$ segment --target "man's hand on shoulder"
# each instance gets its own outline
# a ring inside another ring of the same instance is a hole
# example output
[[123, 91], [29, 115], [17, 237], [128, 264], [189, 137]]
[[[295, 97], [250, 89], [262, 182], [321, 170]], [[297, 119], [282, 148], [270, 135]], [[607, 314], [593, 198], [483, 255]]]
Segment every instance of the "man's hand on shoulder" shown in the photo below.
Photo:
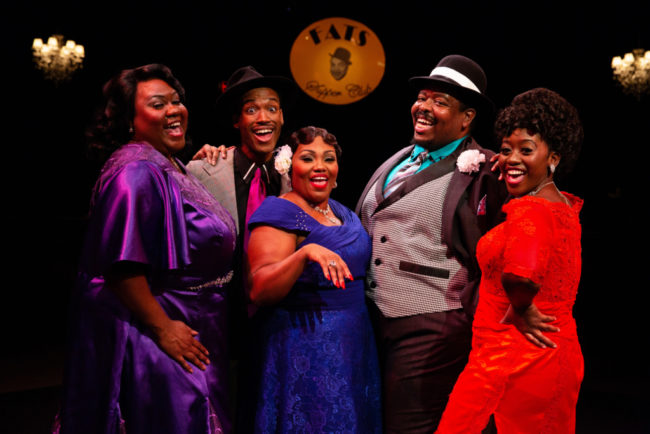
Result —
[[208, 162], [210, 164], [214, 166], [218, 163], [219, 154], [223, 160], [227, 158], [227, 152], [229, 148], [225, 147], [225, 145], [221, 145], [217, 147], [207, 144], [206, 144], [193, 156], [192, 160], [199, 160], [205, 158]]

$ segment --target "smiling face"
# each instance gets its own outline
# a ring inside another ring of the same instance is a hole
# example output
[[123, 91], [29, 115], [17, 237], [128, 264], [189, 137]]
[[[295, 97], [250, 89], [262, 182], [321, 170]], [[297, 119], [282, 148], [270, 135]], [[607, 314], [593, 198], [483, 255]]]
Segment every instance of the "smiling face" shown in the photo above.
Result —
[[514, 196], [518, 197], [528, 194], [545, 181], [552, 179], [552, 173], [549, 177], [548, 167], [552, 164], [557, 165], [561, 159], [558, 153], [550, 150], [546, 142], [537, 134], [531, 136], [526, 129], [519, 128], [514, 130], [510, 136], [503, 138], [498, 159], [500, 168], [505, 180], [508, 191]]
[[335, 80], [340, 80], [346, 75], [348, 67], [348, 63], [343, 60], [333, 56], [330, 59], [330, 73]]
[[469, 127], [476, 114], [475, 110], [471, 108], [462, 110], [460, 101], [448, 94], [430, 89], [422, 89], [411, 109], [414, 131], [412, 143], [420, 145], [430, 150], [435, 150], [469, 134]]
[[311, 144], [299, 144], [292, 158], [292, 172], [291, 176], [293, 191], [298, 194], [309, 203], [324, 207], [335, 184], [338, 172], [338, 163], [336, 153], [336, 149], [332, 146], [324, 142], [322, 137], [316, 136]]
[[284, 122], [282, 110], [280, 106], [280, 99], [277, 92], [269, 88], [255, 88], [245, 93], [242, 98], [242, 108], [237, 121], [234, 125], [240, 132], [242, 150], [252, 161], [264, 162], [270, 159], [279, 137]]
[[146, 141], [163, 154], [168, 157], [183, 149], [185, 145], [185, 136], [188, 120], [188, 111], [181, 101], [178, 92], [163, 80], [153, 79], [138, 83], [135, 97], [134, 108], [133, 128], [134, 132], [133, 141]]

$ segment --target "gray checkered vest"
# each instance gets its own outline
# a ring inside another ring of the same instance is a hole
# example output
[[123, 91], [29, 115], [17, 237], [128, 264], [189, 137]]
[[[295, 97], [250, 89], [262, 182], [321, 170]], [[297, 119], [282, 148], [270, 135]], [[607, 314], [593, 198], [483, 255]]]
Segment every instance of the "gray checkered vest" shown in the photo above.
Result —
[[361, 208], [361, 221], [372, 238], [372, 256], [367, 276], [367, 294], [386, 317], [400, 317], [462, 308], [458, 293], [467, 283], [467, 269], [454, 257], [448, 257], [448, 247], [441, 242], [441, 228], [443, 204], [453, 171], [415, 189], [394, 203], [372, 215], [378, 204], [375, 195], [376, 183], [368, 192]]

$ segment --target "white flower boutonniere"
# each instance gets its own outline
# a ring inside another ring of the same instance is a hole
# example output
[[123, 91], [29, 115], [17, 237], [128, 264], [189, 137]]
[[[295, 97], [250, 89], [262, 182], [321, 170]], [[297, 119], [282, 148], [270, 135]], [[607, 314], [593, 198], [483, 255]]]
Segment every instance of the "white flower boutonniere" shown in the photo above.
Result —
[[480, 164], [486, 161], [485, 155], [476, 149], [468, 150], [461, 153], [457, 159], [457, 166], [460, 172], [467, 173], [471, 173], [480, 171]]
[[291, 149], [289, 145], [284, 145], [276, 150], [276, 155], [274, 161], [274, 166], [277, 172], [281, 175], [286, 175], [291, 167], [292, 159], [292, 153]]

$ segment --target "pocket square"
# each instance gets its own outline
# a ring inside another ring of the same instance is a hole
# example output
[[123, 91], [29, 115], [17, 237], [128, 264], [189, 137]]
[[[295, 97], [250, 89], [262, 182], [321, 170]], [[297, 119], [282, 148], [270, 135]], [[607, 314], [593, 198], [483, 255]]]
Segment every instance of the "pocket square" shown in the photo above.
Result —
[[485, 215], [486, 213], [486, 207], [487, 195], [484, 195], [482, 199], [479, 202], [477, 210], [477, 215]]

